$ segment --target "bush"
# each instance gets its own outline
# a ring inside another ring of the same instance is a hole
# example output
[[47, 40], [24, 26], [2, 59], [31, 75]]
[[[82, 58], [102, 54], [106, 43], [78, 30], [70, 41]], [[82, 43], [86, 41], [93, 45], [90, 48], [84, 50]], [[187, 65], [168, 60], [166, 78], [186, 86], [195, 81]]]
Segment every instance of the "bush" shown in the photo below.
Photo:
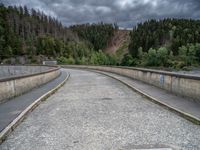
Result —
[[119, 60], [118, 59], [116, 55], [111, 55], [107, 54], [108, 62], [109, 64], [107, 65], [117, 65]]
[[184, 68], [186, 65], [184, 61], [172, 61], [172, 68], [176, 69], [177, 70]]
[[147, 65], [150, 66], [159, 66], [159, 60], [158, 59], [156, 50], [151, 48], [150, 50], [149, 48], [147, 60]]
[[91, 64], [100, 65], [104, 65], [108, 64], [108, 60], [106, 54], [105, 54], [101, 51], [99, 52], [93, 52], [92, 56], [91, 57], [90, 62]]
[[123, 57], [121, 65], [126, 66], [133, 66], [137, 65], [137, 63], [136, 59], [135, 59], [129, 54], [125, 54], [127, 55], [123, 55], [125, 56]]
[[77, 59], [76, 62], [76, 64], [81, 65], [85, 65], [89, 64], [89, 62], [88, 58], [84, 57], [80, 58], [82, 59]]
[[159, 65], [164, 66], [168, 65], [167, 64], [168, 56], [168, 50], [164, 47], [162, 47], [158, 49], [157, 53], [157, 57]]
[[185, 64], [189, 66], [193, 64], [197, 63], [198, 59], [198, 49], [200, 48], [199, 45], [200, 44], [193, 45], [195, 44], [189, 44], [186, 46], [179, 47], [179, 56], [181, 60], [181, 61], [185, 62]]
[[66, 58], [62, 56], [58, 58], [57, 59], [58, 63], [61, 64], [75, 64], [75, 61], [72, 57]]
[[197, 60], [200, 64], [200, 44], [198, 42], [195, 46], [196, 53], [195, 54]]

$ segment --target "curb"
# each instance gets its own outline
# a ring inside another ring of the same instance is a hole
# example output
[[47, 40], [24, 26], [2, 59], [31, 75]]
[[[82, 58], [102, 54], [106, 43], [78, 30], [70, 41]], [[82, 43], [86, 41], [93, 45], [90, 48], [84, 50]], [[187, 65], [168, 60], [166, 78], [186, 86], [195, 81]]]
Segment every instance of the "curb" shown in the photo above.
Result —
[[114, 79], [124, 84], [128, 87], [134, 91], [147, 98], [153, 102], [160, 105], [161, 106], [165, 107], [167, 109], [172, 111], [176, 113], [180, 116], [181, 116], [186, 119], [190, 121], [195, 124], [200, 125], [200, 118], [198, 118], [190, 114], [178, 109], [163, 102], [162, 102], [159, 100], [153, 97], [148, 94], [147, 94], [139, 89], [122, 80], [120, 80], [120, 79], [108, 74], [105, 72], [94, 70], [89, 70], [88, 68], [88, 71], [91, 71], [105, 75]]
[[41, 102], [45, 100], [50, 96], [55, 93], [58, 89], [64, 85], [69, 78], [70, 76], [69, 72], [67, 76], [59, 85], [58, 85], [54, 88], [49, 91], [40, 97], [31, 104], [23, 111], [19, 114], [19, 116], [12, 121], [5, 129], [4, 127], [4, 130], [0, 132], [0, 144], [2, 144], [11, 132], [26, 118], [28, 114], [34, 110]]

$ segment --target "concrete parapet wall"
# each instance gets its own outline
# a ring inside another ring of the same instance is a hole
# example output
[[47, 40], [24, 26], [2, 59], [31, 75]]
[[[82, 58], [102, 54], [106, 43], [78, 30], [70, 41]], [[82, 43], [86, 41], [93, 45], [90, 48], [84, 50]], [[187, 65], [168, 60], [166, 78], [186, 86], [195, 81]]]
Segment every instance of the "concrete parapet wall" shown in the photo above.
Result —
[[46, 66], [14, 66], [4, 65], [0, 65], [0, 79], [11, 77], [25, 75], [31, 74], [38, 73], [46, 71], [50, 69], [52, 69], [52, 67]]
[[[5, 77], [0, 79], [0, 103], [7, 100], [11, 98], [22, 94], [32, 89], [48, 82], [54, 79], [60, 75], [60, 69], [56, 67], [40, 66], [20, 66], [16, 66], [19, 68], [16, 70], [22, 69], [23, 71], [26, 70], [26, 71], [29, 70], [29, 73], [23, 74], [15, 76], [8, 76], [6, 79]], [[16, 69], [14, 66], [8, 66], [11, 68]]]
[[82, 66], [72, 65], [66, 65], [62, 67], [74, 68], [91, 69], [92, 69], [109, 72], [119, 74], [125, 76], [142, 81], [155, 86], [166, 90], [178, 95], [190, 98], [196, 100], [200, 101], [200, 76], [189, 75], [185, 74], [174, 73], [165, 71], [161, 71], [148, 69], [137, 68], [127, 67], [114, 67], [106, 66], [86, 66], [80, 65]]

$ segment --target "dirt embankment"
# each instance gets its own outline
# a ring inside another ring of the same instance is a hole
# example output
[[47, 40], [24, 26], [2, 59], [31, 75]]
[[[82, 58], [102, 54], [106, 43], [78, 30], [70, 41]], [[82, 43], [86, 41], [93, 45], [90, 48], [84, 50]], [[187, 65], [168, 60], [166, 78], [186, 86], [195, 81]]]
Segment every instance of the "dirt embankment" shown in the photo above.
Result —
[[110, 41], [109, 42], [107, 47], [106, 48], [105, 50], [104, 48], [104, 52], [111, 54], [115, 54], [117, 50], [121, 47], [122, 47], [125, 42], [129, 42], [130, 38], [129, 36], [130, 32], [129, 30], [118, 30], [116, 31], [115, 31], [114, 35]]

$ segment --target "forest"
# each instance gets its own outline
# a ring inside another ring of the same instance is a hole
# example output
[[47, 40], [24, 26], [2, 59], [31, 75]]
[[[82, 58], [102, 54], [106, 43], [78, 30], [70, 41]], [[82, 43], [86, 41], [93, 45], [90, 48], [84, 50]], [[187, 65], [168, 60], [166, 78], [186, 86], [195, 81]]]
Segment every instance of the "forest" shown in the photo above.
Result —
[[[25, 63], [41, 63], [42, 60], [47, 59], [58, 60], [59, 63], [64, 64], [82, 64], [105, 65], [121, 65], [128, 66], [151, 67], [162, 67], [178, 69], [186, 68], [189, 66], [200, 67], [200, 20], [184, 19], [174, 19], [152, 20], [148, 20], [133, 27], [132, 31], [130, 33], [130, 41], [126, 41], [122, 47], [113, 54], [106, 53], [104, 50], [108, 45], [115, 33], [119, 28], [116, 23], [110, 24], [101, 22], [99, 23], [75, 25], [68, 27], [63, 26], [61, 22], [54, 18], [46, 15], [42, 11], [32, 9], [30, 10], [25, 6], [9, 6], [7, 7], [0, 3], [0, 59], [1, 63], [12, 63], [9, 58], [16, 58], [19, 56], [23, 56], [29, 60]], [[124, 56], [118, 56], [119, 52]], [[126, 53], [125, 49], [129, 49]], [[18, 63], [17, 60], [13, 63]]]
[[[64, 63], [80, 64], [81, 63], [93, 63], [97, 64], [98, 63], [93, 61], [100, 58], [94, 58], [102, 55], [107, 58], [111, 57], [101, 52], [101, 50], [106, 46], [109, 39], [113, 34], [113, 33], [117, 25], [111, 24], [106, 24], [102, 23], [79, 25], [68, 27], [63, 26], [59, 21], [52, 17], [46, 15], [42, 12], [34, 10], [35, 9], [28, 10], [26, 6], [22, 7], [11, 6], [7, 7], [0, 3], [0, 60], [2, 61], [12, 57], [22, 56], [26, 56], [30, 59], [30, 63], [41, 63], [42, 59], [38, 61], [38, 57], [40, 56], [44, 59], [57, 59], [59, 62]], [[6, 61], [5, 61], [5, 63], [11, 63]]]
[[118, 27], [115, 23], [114, 26], [111, 24], [104, 24], [102, 21], [101, 23], [97, 25], [95, 24], [88, 24], [78, 25], [74, 25], [70, 27], [74, 32], [78, 33], [79, 37], [83, 38], [84, 40], [88, 41], [93, 44], [95, 50], [101, 50], [105, 48], [108, 44], [109, 39], [113, 36], [114, 32], [114, 30], [117, 30], [118, 28]]
[[184, 19], [164, 19], [162, 20], [151, 20], [141, 23], [134, 27], [130, 35], [131, 40], [129, 46], [129, 50], [130, 54], [126, 55], [123, 63], [126, 65], [152, 66], [158, 66], [178, 68], [182, 68], [186, 66], [199, 66], [200, 62], [200, 20]]

